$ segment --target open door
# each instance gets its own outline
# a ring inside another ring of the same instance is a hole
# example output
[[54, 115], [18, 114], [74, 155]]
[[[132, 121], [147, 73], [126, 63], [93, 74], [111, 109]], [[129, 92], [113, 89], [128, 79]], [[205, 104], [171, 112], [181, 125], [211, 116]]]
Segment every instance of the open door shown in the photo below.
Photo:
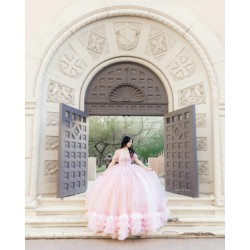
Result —
[[173, 112], [165, 114], [164, 118], [165, 140], [164, 147], [165, 145], [165, 187], [166, 191], [187, 196], [194, 197], [199, 197], [198, 180], [197, 154], [196, 141], [196, 133], [195, 110], [195, 105], [190, 106]]
[[87, 182], [88, 178], [87, 173], [88, 165], [88, 143], [87, 128], [87, 124], [86, 120], [87, 116], [86, 112], [81, 111], [61, 103], [60, 106], [59, 133], [59, 166], [58, 170], [57, 193], [57, 197], [61, 198], [84, 192], [87, 190]]

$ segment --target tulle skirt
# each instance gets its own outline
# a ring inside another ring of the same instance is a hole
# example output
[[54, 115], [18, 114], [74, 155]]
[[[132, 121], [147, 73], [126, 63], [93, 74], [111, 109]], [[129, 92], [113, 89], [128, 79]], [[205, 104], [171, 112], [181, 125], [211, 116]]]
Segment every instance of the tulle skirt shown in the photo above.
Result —
[[131, 164], [124, 166], [117, 164], [106, 171], [103, 175], [98, 177], [92, 187], [87, 192], [87, 206], [88, 210], [87, 214], [88, 218], [88, 228], [92, 231], [96, 233], [102, 232], [105, 235], [109, 235], [120, 240], [124, 240], [131, 235], [140, 235], [155, 232], [168, 221], [169, 211], [167, 207], [167, 196], [155, 172], [143, 168], [135, 164]]

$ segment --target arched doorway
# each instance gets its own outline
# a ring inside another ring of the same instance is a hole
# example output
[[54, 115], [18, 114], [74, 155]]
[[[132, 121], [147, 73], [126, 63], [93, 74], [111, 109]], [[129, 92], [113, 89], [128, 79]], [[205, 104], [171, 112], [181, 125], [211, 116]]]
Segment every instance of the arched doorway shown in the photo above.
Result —
[[142, 65], [130, 62], [120, 62], [108, 66], [100, 71], [91, 81], [87, 89], [85, 96], [85, 110], [91, 115], [126, 115], [163, 116], [168, 110], [168, 97], [164, 86], [160, 79], [149, 69]]

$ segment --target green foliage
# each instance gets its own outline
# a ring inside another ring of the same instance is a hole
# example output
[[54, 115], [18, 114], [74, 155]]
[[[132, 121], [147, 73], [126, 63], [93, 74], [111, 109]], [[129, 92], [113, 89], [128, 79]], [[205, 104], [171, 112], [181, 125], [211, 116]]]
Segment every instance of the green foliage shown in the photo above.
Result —
[[132, 137], [134, 141], [134, 148], [139, 156], [142, 157], [144, 162], [150, 157], [155, 156], [159, 154], [163, 151], [163, 122], [162, 117], [130, 117], [126, 116], [122, 117], [111, 117], [113, 116], [106, 117], [100, 116], [102, 117], [90, 117], [89, 126], [89, 155], [92, 156], [97, 157], [98, 163], [98, 168], [104, 163], [103, 160], [108, 153], [110, 153], [113, 155], [116, 149], [120, 148], [121, 141], [124, 135], [128, 135]]

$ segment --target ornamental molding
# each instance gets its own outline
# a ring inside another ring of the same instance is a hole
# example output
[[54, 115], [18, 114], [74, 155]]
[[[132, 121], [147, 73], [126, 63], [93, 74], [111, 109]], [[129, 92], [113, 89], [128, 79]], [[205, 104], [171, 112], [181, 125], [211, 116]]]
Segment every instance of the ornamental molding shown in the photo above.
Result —
[[195, 104], [197, 105], [202, 104], [206, 104], [206, 101], [205, 88], [203, 83], [195, 85], [192, 86], [179, 91], [178, 92], [178, 96], [179, 106], [187, 106]]
[[89, 24], [104, 19], [112, 17], [128, 16], [132, 16], [144, 18], [158, 22], [169, 27], [176, 32], [190, 44], [201, 60], [206, 70], [206, 71], [211, 89], [212, 105], [212, 120], [214, 147], [214, 160], [213, 164], [214, 168], [215, 186], [215, 202], [219, 205], [222, 195], [221, 158], [220, 149], [220, 126], [219, 113], [217, 109], [219, 93], [217, 81], [211, 64], [206, 53], [198, 42], [194, 39], [192, 35], [178, 24], [172, 21], [166, 16], [154, 13], [152, 9], [151, 12], [139, 9], [130, 10], [132, 9], [119, 9], [117, 10], [109, 10], [93, 14], [93, 13], [72, 25], [59, 37], [57, 37], [51, 42], [52, 46], [48, 48], [42, 62], [36, 81], [36, 87], [35, 94], [37, 102], [35, 115], [34, 118], [34, 129], [32, 157], [32, 169], [30, 193], [34, 200], [37, 195], [37, 178], [39, 170], [40, 134], [42, 106], [42, 89], [47, 68], [52, 58], [64, 41], [77, 31]]
[[58, 103], [73, 104], [74, 106], [75, 100], [75, 91], [74, 89], [60, 83], [50, 80], [48, 87], [47, 97], [47, 101], [49, 102]]
[[110, 52], [107, 40], [105, 26], [103, 25], [101, 25], [80, 35], [78, 38], [81, 44], [86, 48], [88, 52], [92, 57], [94, 59], [96, 59], [102, 55]]
[[197, 146], [197, 150], [200, 151], [207, 151], [207, 137], [197, 137], [196, 139], [197, 143], [196, 144]]
[[209, 161], [198, 161], [198, 171], [199, 175], [207, 177], [208, 175], [209, 177], [208, 162]]
[[202, 113], [204, 114], [196, 114], [196, 127], [201, 127], [205, 128], [207, 125], [206, 113]]
[[70, 44], [59, 59], [58, 65], [60, 70], [62, 73], [63, 74], [70, 77], [71, 78], [76, 78], [80, 76], [83, 72], [86, 67], [86, 65], [83, 60], [77, 53]]
[[136, 86], [132, 84], [119, 84], [112, 88], [108, 95], [108, 101], [113, 102], [130, 102], [128, 103], [142, 102], [146, 99], [145, 98], [143, 91], [141, 90]]
[[44, 175], [47, 176], [53, 176], [57, 175], [58, 167], [58, 160], [45, 160], [44, 163]]
[[152, 26], [151, 25], [150, 33], [149, 31], [148, 41], [146, 45], [145, 53], [153, 56], [157, 59], [159, 60], [163, 58], [163, 57], [167, 52], [175, 43], [177, 40], [174, 36], [169, 34], [169, 33], [162, 30], [156, 27]]
[[130, 50], [136, 47], [138, 43], [138, 40], [140, 32], [140, 28], [141, 24], [126, 22], [128, 23], [114, 23], [115, 32], [117, 41], [118, 47], [125, 50]]
[[169, 71], [176, 80], [181, 80], [185, 78], [187, 78], [194, 74], [195, 70], [195, 64], [194, 60], [186, 48], [180, 52], [170, 64], [168, 68], [169, 70]]
[[46, 125], [48, 126], [52, 126], [59, 127], [59, 113], [55, 112], [47, 112], [46, 121]]
[[45, 150], [58, 150], [59, 146], [59, 137], [57, 136], [46, 136], [45, 141]]

